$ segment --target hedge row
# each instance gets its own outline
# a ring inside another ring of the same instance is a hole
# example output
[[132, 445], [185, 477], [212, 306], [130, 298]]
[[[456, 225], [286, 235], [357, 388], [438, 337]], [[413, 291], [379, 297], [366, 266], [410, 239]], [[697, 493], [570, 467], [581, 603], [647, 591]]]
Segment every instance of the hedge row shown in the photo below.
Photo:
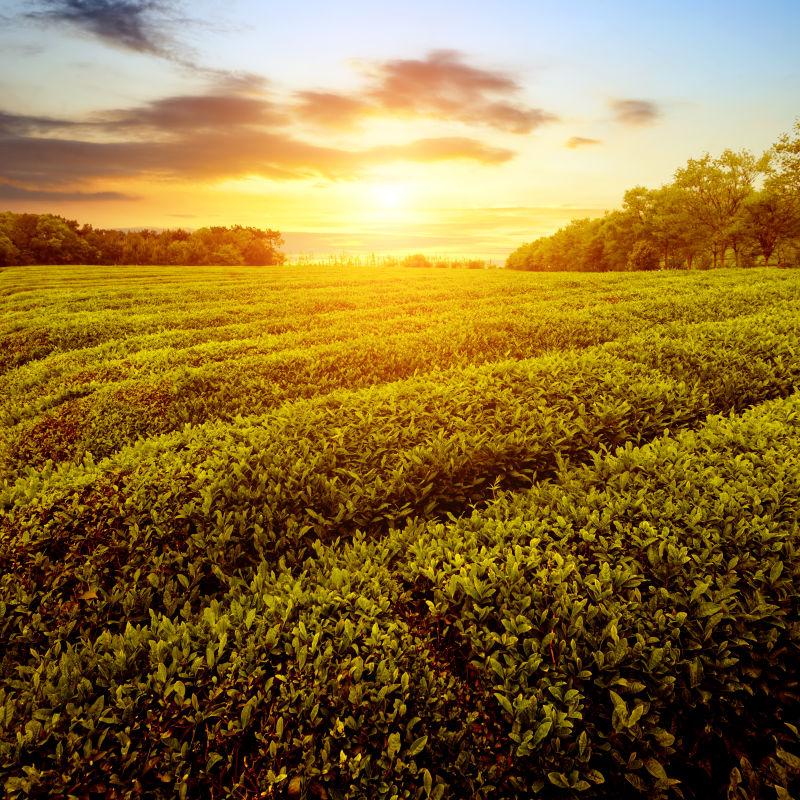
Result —
[[[59, 346], [76, 349], [34, 361], [0, 376], [0, 389], [6, 398], [0, 405], [0, 468], [11, 476], [23, 465], [82, 458], [86, 451], [100, 458], [136, 440], [212, 419], [232, 420], [238, 415], [260, 414], [284, 402], [344, 388], [358, 388], [422, 373], [509, 358], [527, 358], [547, 350], [586, 347], [649, 330], [657, 324], [719, 320], [767, 309], [796, 308], [793, 282], [761, 279], [732, 288], [715, 276], [708, 286], [681, 286], [666, 294], [661, 286], [597, 296], [565, 287], [549, 292], [531, 290], [509, 302], [508, 297], [486, 290], [487, 296], [472, 297], [463, 287], [450, 299], [419, 305], [401, 293], [384, 309], [363, 305], [375, 296], [362, 287], [355, 293], [356, 311], [297, 315], [293, 333], [264, 333], [273, 305], [244, 304], [240, 315], [256, 319], [225, 327], [225, 335], [212, 322], [220, 320], [220, 310], [210, 307], [192, 313], [206, 316], [200, 342], [188, 334], [186, 314], [160, 313], [160, 306], [139, 315], [143, 325], [160, 325], [164, 332], [116, 339], [135, 324], [115, 311], [89, 315], [98, 331], [80, 312], [68, 317], [78, 339], [69, 338]], [[39, 336], [37, 326], [29, 321], [21, 328], [21, 335]], [[46, 321], [48, 336], [54, 336], [52, 320]], [[291, 320], [295, 308], [282, 312]]]
[[[172, 618], [220, 596], [264, 561], [283, 568], [300, 566], [316, 540], [329, 540], [358, 529], [380, 534], [414, 516], [431, 517], [460, 511], [505, 487], [520, 487], [553, 474], [564, 460], [585, 460], [593, 450], [649, 439], [665, 430], [690, 426], [714, 411], [725, 411], [793, 392], [800, 379], [800, 328], [795, 317], [760, 315], [727, 322], [684, 327], [683, 338], [656, 338], [644, 365], [638, 342], [626, 359], [617, 343], [596, 350], [550, 354], [536, 359], [470, 368], [448, 377], [425, 377], [354, 393], [341, 393], [290, 405], [262, 418], [229, 425], [210, 424], [136, 445], [103, 462], [32, 470], [0, 495], [0, 599], [8, 605], [0, 627], [2, 670], [62, 639], [92, 636], [105, 627], [146, 620], [153, 609]], [[79, 600], [87, 591], [99, 595], [88, 609]], [[702, 352], [706, 370], [695, 361]]]
[[[800, 787], [798, 668], [800, 639], [798, 520], [800, 516], [800, 397], [760, 406], [741, 417], [711, 418], [701, 429], [596, 457], [590, 465], [559, 468], [551, 480], [453, 523], [414, 523], [378, 539], [316, 545], [316, 558], [296, 574], [263, 562], [252, 576], [195, 614], [185, 610], [173, 620], [153, 611], [149, 621], [54, 645], [8, 675], [0, 692], [0, 766], [7, 796], [388, 798], [653, 797], [791, 797]], [[99, 601], [87, 592], [80, 603], [87, 610]]]

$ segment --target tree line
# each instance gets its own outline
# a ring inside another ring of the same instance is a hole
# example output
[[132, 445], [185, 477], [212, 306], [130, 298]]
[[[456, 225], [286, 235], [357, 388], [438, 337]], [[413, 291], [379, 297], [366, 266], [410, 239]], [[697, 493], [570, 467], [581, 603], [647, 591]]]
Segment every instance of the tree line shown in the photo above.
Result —
[[231, 227], [205, 227], [191, 232], [181, 229], [128, 231], [94, 228], [56, 215], [3, 212], [0, 216], [0, 266], [43, 264], [161, 265], [271, 265], [284, 263], [285, 257], [279, 248], [283, 245], [283, 238], [278, 231], [236, 225]]
[[767, 265], [794, 266], [800, 264], [800, 120], [790, 134], [785, 134], [760, 158], [749, 151], [726, 150], [718, 157], [691, 159], [674, 173], [674, 181], [655, 190], [638, 186], [625, 193], [622, 207], [596, 219], [577, 219], [555, 233], [519, 247], [507, 258], [507, 268], [542, 271], [607, 271], [704, 268]]

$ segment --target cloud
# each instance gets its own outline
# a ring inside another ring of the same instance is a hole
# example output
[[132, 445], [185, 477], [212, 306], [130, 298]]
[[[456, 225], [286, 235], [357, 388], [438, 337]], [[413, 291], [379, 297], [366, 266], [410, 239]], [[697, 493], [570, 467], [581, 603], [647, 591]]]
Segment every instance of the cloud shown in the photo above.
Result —
[[652, 124], [661, 117], [661, 111], [657, 104], [651, 101], [636, 99], [615, 99], [609, 103], [615, 119], [619, 123], [630, 126], [640, 126]]
[[463, 55], [455, 50], [438, 50], [432, 52], [424, 59], [396, 59], [373, 65], [369, 71], [372, 81], [365, 94], [383, 110], [417, 115], [454, 119], [473, 124], [482, 124], [515, 133], [527, 133], [546, 122], [555, 120], [556, 116], [541, 109], [528, 107], [508, 100], [520, 91], [520, 85], [507, 73], [478, 68], [465, 63]]
[[209, 93], [210, 94], [174, 96], [159, 99], [138, 107], [108, 111], [95, 116], [94, 124], [109, 130], [132, 130], [144, 128], [174, 134], [190, 131], [238, 127], [282, 124], [287, 121], [286, 113], [263, 96], [235, 94]]
[[487, 123], [505, 130], [523, 131], [546, 120], [550, 115], [486, 93], [516, 90], [516, 83], [506, 75], [469, 67], [455, 54], [445, 50], [418, 61], [392, 61], [382, 65], [369, 93], [356, 96], [310, 91], [297, 93], [290, 101], [276, 101], [266, 80], [251, 74], [217, 75], [205, 91], [158, 98], [133, 107], [102, 110], [87, 116], [65, 119], [0, 111], [0, 196], [12, 199], [131, 199], [120, 192], [95, 192], [97, 180], [144, 180], [216, 181], [253, 176], [277, 180], [315, 179], [352, 180], [383, 164], [400, 162], [433, 163], [466, 160], [487, 166], [508, 162], [515, 153], [471, 136], [440, 136], [368, 146], [355, 139], [351, 145], [330, 145], [306, 139], [295, 115], [316, 123], [316, 132], [348, 124], [367, 113], [410, 113]]
[[20, 200], [41, 201], [126, 201], [139, 199], [135, 196], [112, 191], [98, 192], [66, 191], [52, 191], [36, 189], [29, 189], [5, 183], [0, 183], [0, 200], [16, 201]]
[[13, 114], [0, 110], [0, 137], [5, 136], [24, 135], [51, 132], [72, 127], [74, 123], [64, 120], [46, 117]]
[[465, 158], [485, 164], [497, 164], [512, 158], [512, 151], [491, 147], [470, 137], [449, 137], [422, 139], [403, 144], [352, 150], [318, 146], [284, 133], [247, 125], [233, 126], [220, 125], [211, 127], [184, 127], [173, 129], [171, 138], [132, 139], [112, 142], [48, 136], [0, 136], [4, 165], [2, 177], [7, 181], [49, 190], [93, 179], [150, 177], [195, 180], [217, 180], [254, 175], [281, 180], [321, 177], [332, 179], [354, 178], [372, 166], [390, 162], [409, 161], [428, 163]]
[[365, 116], [424, 117], [457, 121], [473, 125], [480, 125], [518, 134], [527, 134], [546, 123], [558, 120], [556, 115], [539, 108], [533, 108], [515, 100], [522, 87], [511, 76], [503, 72], [477, 68], [466, 63], [462, 54], [452, 50], [438, 50], [430, 53], [423, 59], [400, 59], [362, 64], [368, 82], [362, 91], [350, 95], [327, 92], [301, 92], [297, 94], [296, 113], [302, 118], [332, 127], [349, 127]]
[[572, 136], [565, 143], [565, 147], [572, 149], [576, 149], [582, 147], [602, 144], [602, 141], [598, 139], [578, 136]]
[[[134, 107], [104, 110], [86, 117], [69, 120], [0, 111], [0, 180], [22, 192], [61, 193], [69, 191], [83, 197], [85, 183], [102, 179], [169, 179], [213, 181], [254, 175], [279, 180], [322, 178], [333, 180], [355, 178], [376, 165], [406, 161], [430, 163], [461, 159], [494, 166], [513, 158], [513, 152], [467, 136], [445, 136], [367, 147], [327, 146], [308, 141], [291, 127], [292, 115], [286, 104], [275, 102], [265, 81], [257, 76], [241, 75], [218, 79], [203, 93], [162, 97]], [[359, 109], [335, 96], [309, 92], [301, 101], [315, 102], [323, 116], [335, 112], [354, 113]]]
[[48, 22], [67, 24], [92, 35], [109, 44], [127, 50], [172, 58], [174, 45], [169, 32], [175, 22], [172, 3], [161, 0], [41, 0], [38, 4], [41, 10], [28, 12], [27, 17]]
[[317, 91], [302, 91], [296, 93], [295, 113], [304, 121], [330, 128], [350, 128], [362, 117], [374, 111], [372, 106], [359, 98], [333, 92]]
[[498, 164], [510, 160], [514, 155], [512, 151], [502, 148], [491, 147], [475, 139], [464, 137], [442, 137], [417, 140], [407, 145], [378, 147], [368, 151], [368, 155], [380, 162], [391, 160], [405, 160], [427, 162], [461, 159], [475, 160], [484, 164]]

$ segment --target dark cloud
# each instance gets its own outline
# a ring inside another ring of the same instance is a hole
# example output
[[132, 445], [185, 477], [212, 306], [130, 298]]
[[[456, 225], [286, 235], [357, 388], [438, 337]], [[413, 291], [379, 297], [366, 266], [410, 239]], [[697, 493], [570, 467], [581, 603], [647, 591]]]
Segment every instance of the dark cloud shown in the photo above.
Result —
[[46, 117], [23, 115], [18, 115], [0, 111], [0, 136], [12, 136], [45, 133], [51, 133], [57, 130], [64, 130], [74, 127], [75, 123], [65, 120]]
[[[356, 178], [379, 164], [401, 162], [434, 163], [461, 159], [492, 166], [510, 160], [515, 153], [468, 136], [443, 136], [377, 146], [330, 146], [306, 140], [291, 124], [298, 114], [324, 128], [344, 124], [379, 107], [382, 113], [406, 113], [415, 90], [421, 93], [412, 112], [486, 123], [508, 130], [524, 131], [549, 119], [549, 114], [485, 95], [489, 91], [510, 91], [517, 86], [508, 76], [470, 68], [451, 52], [433, 54], [424, 62], [396, 61], [382, 67], [382, 101], [374, 85], [371, 99], [321, 92], [300, 92], [291, 104], [275, 102], [264, 79], [248, 74], [216, 76], [206, 92], [164, 97], [130, 108], [111, 109], [73, 120], [0, 112], [0, 197], [15, 199], [128, 199], [125, 194], [91, 192], [97, 180], [194, 180], [213, 181], [250, 176], [282, 180], [321, 178], [332, 180]], [[398, 89], [391, 104], [389, 86]]]
[[[350, 149], [320, 145], [305, 140], [287, 126], [292, 116], [268, 94], [266, 82], [256, 76], [226, 76], [201, 94], [164, 97], [139, 106], [105, 111], [81, 119], [67, 120], [0, 112], [0, 180], [10, 185], [27, 187], [23, 191], [58, 192], [77, 189], [79, 194], [87, 180], [143, 178], [197, 180], [216, 180], [254, 175], [280, 180], [309, 178], [346, 179], [356, 177], [372, 166], [387, 162], [410, 161], [429, 163], [463, 158], [484, 164], [499, 164], [512, 158], [513, 153], [469, 137], [445, 137], [421, 139], [400, 144]], [[306, 94], [300, 101], [327, 105], [328, 111], [338, 108], [342, 114], [354, 109], [335, 95]]]
[[34, 189], [28, 189], [5, 183], [0, 183], [0, 200], [16, 201], [20, 200], [37, 201], [113, 201], [136, 200], [135, 196], [117, 192], [109, 192], [53, 191]]
[[482, 125], [519, 134], [529, 133], [545, 123], [557, 120], [557, 116], [542, 109], [529, 107], [514, 100], [521, 86], [506, 73], [478, 68], [466, 63], [462, 54], [452, 50], [432, 51], [425, 59], [399, 59], [365, 65], [368, 84], [362, 91], [351, 95], [325, 92], [300, 92], [296, 112], [304, 119], [334, 127], [348, 127], [364, 116], [379, 115], [426, 117], [457, 121], [474, 125]]
[[576, 149], [582, 147], [602, 144], [602, 141], [598, 139], [579, 136], [572, 136], [565, 143], [565, 147], [572, 149]]
[[386, 111], [453, 119], [473, 124], [481, 124], [516, 133], [527, 133], [546, 122], [556, 120], [555, 114], [509, 101], [522, 87], [506, 73], [473, 67], [465, 62], [462, 54], [452, 50], [432, 51], [425, 59], [405, 59], [391, 60], [372, 66], [371, 73], [372, 84], [364, 94]]
[[48, 22], [68, 24], [115, 46], [132, 51], [169, 57], [173, 57], [174, 44], [169, 32], [174, 24], [174, 7], [172, 3], [161, 0], [38, 0], [38, 10], [28, 12], [27, 17]]
[[610, 106], [616, 121], [622, 124], [632, 126], [639, 126], [651, 124], [658, 120], [661, 115], [661, 111], [657, 104], [651, 101], [638, 99], [618, 99], [610, 101]]
[[202, 95], [173, 96], [153, 101], [143, 106], [106, 112], [95, 117], [95, 124], [106, 128], [127, 130], [146, 128], [177, 134], [190, 130], [283, 124], [287, 119], [285, 113], [263, 96], [254, 95], [218, 94], [211, 93]]
[[98, 178], [132, 178], [141, 177], [213, 180], [254, 175], [283, 180], [320, 176], [332, 179], [355, 178], [368, 167], [387, 162], [412, 161], [428, 163], [456, 159], [467, 159], [487, 164], [496, 164], [513, 157], [511, 151], [490, 147], [477, 140], [465, 137], [423, 139], [406, 144], [353, 150], [317, 146], [283, 133], [251, 127], [221, 127], [201, 129], [189, 128], [166, 140], [154, 139], [104, 142], [37, 136], [13, 136], [0, 138], [0, 153], [4, 165], [2, 177], [8, 181], [50, 189]]

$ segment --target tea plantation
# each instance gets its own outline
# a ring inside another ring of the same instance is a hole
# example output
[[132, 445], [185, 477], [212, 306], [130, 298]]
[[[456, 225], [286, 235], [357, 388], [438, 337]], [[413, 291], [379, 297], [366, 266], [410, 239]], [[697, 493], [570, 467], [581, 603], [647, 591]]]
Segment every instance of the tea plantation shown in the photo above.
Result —
[[203, 268], [19, 267], [0, 271], [0, 791], [7, 798], [485, 798], [800, 798], [800, 271], [764, 270], [596, 275], [317, 267]]

